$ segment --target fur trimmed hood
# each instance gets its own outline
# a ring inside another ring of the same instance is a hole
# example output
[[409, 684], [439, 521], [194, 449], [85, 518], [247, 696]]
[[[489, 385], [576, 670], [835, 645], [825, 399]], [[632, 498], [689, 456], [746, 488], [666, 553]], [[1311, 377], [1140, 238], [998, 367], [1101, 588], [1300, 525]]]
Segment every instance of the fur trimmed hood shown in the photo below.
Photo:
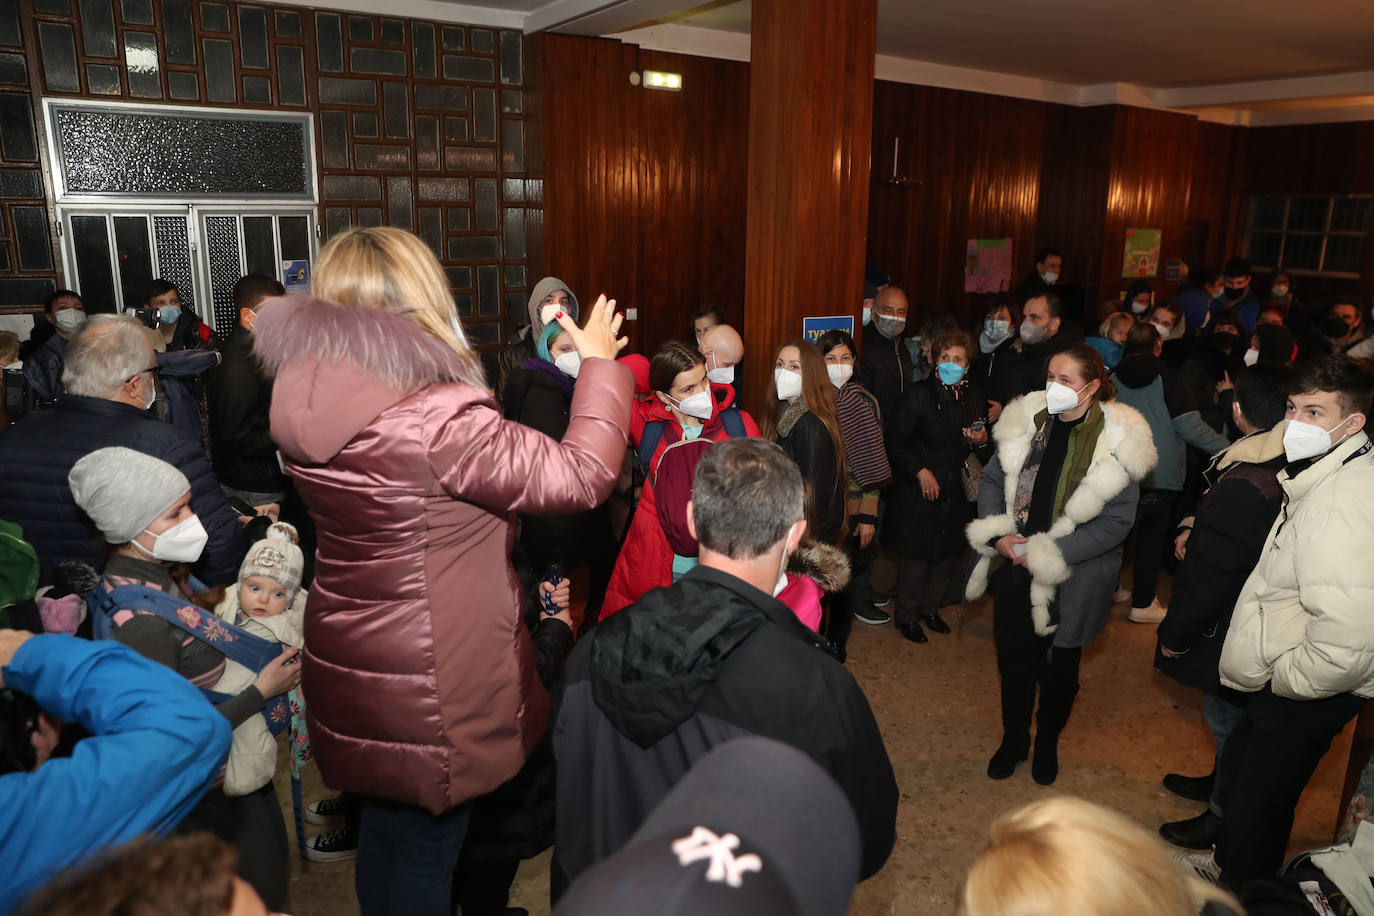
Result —
[[841, 591], [849, 584], [851, 577], [851, 566], [847, 555], [836, 547], [820, 542], [800, 547], [789, 556], [786, 570], [788, 574], [810, 577], [825, 592], [834, 594]]

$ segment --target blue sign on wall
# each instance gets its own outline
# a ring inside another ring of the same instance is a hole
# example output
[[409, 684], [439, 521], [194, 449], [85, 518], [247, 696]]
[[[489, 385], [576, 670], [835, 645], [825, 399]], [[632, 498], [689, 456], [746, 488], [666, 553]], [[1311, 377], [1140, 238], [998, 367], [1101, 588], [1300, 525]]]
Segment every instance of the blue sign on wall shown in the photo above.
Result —
[[854, 318], [851, 314], [841, 316], [803, 317], [803, 336], [807, 341], [814, 342], [827, 331], [836, 329], [843, 330], [852, 335], [854, 324]]

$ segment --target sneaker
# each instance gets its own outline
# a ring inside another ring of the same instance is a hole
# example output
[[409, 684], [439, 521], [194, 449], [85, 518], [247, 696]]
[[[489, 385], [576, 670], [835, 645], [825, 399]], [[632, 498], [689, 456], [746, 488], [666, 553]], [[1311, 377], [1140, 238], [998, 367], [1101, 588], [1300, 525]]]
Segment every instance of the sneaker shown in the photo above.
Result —
[[319, 834], [307, 841], [304, 852], [307, 859], [317, 862], [327, 862], [344, 860], [356, 857], [357, 849], [357, 834], [345, 828]]
[[1127, 617], [1131, 622], [1147, 624], [1157, 624], [1164, 620], [1168, 610], [1161, 606], [1156, 597], [1148, 607], [1140, 608], [1132, 607]]
[[1203, 853], [1170, 852], [1171, 857], [1187, 875], [1198, 877], [1212, 884], [1218, 883], [1221, 870], [1215, 859], [1215, 850]]
[[870, 604], [863, 603], [859, 605], [852, 613], [853, 618], [868, 625], [884, 625], [891, 621], [891, 615]]
[[345, 806], [342, 794], [308, 803], [305, 808], [304, 819], [306, 823], [319, 826], [334, 827], [342, 826], [345, 820]]
[[1120, 588], [1113, 594], [1113, 603], [1123, 603], [1131, 599], [1131, 590], [1124, 588]]

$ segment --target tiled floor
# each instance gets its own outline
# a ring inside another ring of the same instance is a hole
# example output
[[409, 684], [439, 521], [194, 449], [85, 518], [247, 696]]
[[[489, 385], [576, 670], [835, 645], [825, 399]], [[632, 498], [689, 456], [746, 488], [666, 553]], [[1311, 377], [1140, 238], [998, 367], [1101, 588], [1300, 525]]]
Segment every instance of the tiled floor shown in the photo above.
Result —
[[[954, 893], [961, 876], [982, 843], [988, 822], [999, 812], [1052, 793], [1072, 794], [1117, 808], [1152, 830], [1161, 822], [1194, 815], [1201, 807], [1172, 796], [1159, 785], [1164, 772], [1206, 773], [1214, 745], [1199, 712], [1198, 697], [1151, 670], [1154, 628], [1125, 621], [1125, 606], [1118, 605], [1106, 631], [1084, 654], [1079, 698], [1061, 742], [1061, 774], [1053, 788], [1035, 786], [1025, 764], [1006, 782], [993, 782], [984, 775], [987, 760], [1001, 738], [990, 608], [985, 602], [970, 606], [963, 626], [948, 636], [932, 636], [929, 645], [907, 643], [891, 626], [873, 627], [855, 623], [848, 665], [866, 691], [883, 730], [902, 793], [896, 849], [884, 870], [855, 890], [853, 914], [944, 914], [952, 912]], [[1350, 739], [1349, 728], [1328, 753], [1299, 807], [1291, 847], [1307, 848], [1330, 843]], [[297, 916], [356, 913], [351, 863], [321, 865], [293, 860], [292, 911]], [[523, 864], [511, 901], [535, 914], [547, 913], [547, 855]], [[319, 783], [312, 766], [307, 781], [307, 798]]]

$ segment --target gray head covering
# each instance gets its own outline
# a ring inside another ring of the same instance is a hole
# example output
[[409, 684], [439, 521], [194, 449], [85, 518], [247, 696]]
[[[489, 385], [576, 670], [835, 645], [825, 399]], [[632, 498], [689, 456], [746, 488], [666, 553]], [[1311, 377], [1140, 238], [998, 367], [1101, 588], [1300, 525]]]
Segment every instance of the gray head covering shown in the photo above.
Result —
[[189, 481], [183, 473], [169, 463], [135, 450], [123, 447], [105, 447], [88, 454], [75, 463], [68, 477], [69, 485], [76, 503], [93, 521], [110, 544], [123, 544], [133, 539], [190, 490]]
[[544, 328], [544, 324], [540, 319], [541, 302], [544, 298], [560, 290], [566, 292], [569, 298], [568, 312], [574, 321], [579, 320], [579, 305], [576, 297], [567, 284], [555, 277], [545, 277], [536, 284], [529, 298], [527, 307], [530, 320], [530, 331], [532, 339], [538, 339]]

